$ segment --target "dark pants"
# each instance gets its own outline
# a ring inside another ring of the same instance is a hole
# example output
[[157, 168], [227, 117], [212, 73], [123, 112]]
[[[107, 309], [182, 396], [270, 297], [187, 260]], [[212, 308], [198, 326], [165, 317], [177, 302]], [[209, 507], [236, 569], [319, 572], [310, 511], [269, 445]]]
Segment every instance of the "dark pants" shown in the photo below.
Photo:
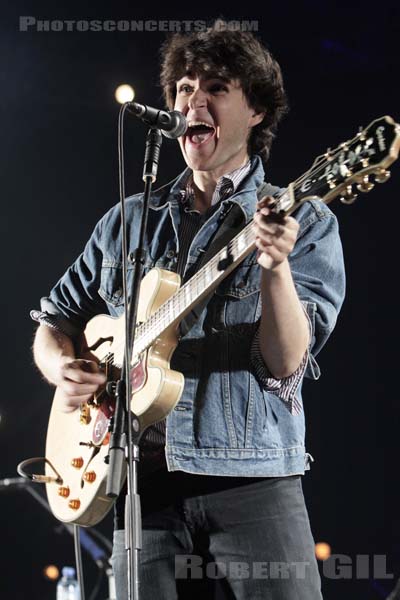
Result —
[[[321, 600], [320, 579], [314, 553], [314, 542], [304, 501], [300, 475], [282, 478], [254, 479], [212, 478], [212, 492], [201, 493], [210, 488], [207, 483], [211, 479], [203, 476], [189, 476], [183, 473], [168, 473], [166, 479], [167, 487], [151, 486], [140, 490], [142, 505], [143, 546], [140, 555], [140, 600], [166, 600], [202, 598], [206, 600], [221, 598], [243, 600]], [[127, 600], [126, 558], [123, 529], [114, 533], [114, 550], [112, 560], [116, 581], [118, 600]], [[185, 487], [192, 488], [191, 494]]]

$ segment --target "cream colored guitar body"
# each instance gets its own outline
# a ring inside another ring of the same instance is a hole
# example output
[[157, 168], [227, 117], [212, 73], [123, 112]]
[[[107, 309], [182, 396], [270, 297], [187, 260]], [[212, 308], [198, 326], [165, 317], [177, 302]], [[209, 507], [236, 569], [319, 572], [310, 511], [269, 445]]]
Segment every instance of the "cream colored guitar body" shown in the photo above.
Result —
[[[81, 409], [67, 413], [61, 410], [61, 390], [56, 390], [49, 421], [46, 444], [46, 457], [62, 479], [62, 483], [46, 483], [48, 499], [52, 511], [59, 520], [89, 527], [100, 521], [112, 506], [113, 500], [105, 494], [108, 466], [105, 461], [108, 454], [109, 438], [108, 427], [114, 404], [106, 393], [99, 394], [93, 403], [82, 405]], [[183, 374], [169, 369], [171, 356], [178, 342], [176, 325], [166, 330], [140, 357], [132, 357], [132, 392], [131, 409], [139, 418], [143, 429], [167, 416], [177, 403], [182, 393], [184, 382]], [[87, 355], [88, 351], [101, 362], [110, 380], [115, 378], [115, 365], [121, 365], [123, 358], [124, 328], [124, 316], [117, 318], [101, 315], [95, 317], [88, 323], [84, 333], [87, 346], [82, 352]], [[142, 280], [138, 308], [138, 322], [144, 322], [180, 287], [180, 277], [174, 273], [153, 268]], [[50, 466], [46, 464], [46, 475], [54, 477], [55, 473]], [[121, 481], [122, 488], [125, 475]]]

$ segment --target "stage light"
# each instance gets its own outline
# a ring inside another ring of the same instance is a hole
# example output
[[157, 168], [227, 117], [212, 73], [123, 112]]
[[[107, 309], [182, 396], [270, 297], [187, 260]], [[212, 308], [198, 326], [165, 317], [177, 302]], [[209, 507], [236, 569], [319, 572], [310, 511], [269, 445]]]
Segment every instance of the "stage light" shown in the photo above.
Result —
[[115, 97], [117, 101], [121, 104], [125, 103], [126, 102], [130, 102], [134, 99], [135, 95], [134, 89], [129, 85], [128, 84], [124, 84], [119, 86], [118, 86], [116, 90], [115, 91]]
[[323, 561], [328, 559], [331, 555], [331, 549], [330, 545], [324, 542], [320, 542], [315, 545], [315, 554], [317, 559]]
[[44, 576], [48, 579], [54, 581], [58, 579], [60, 575], [60, 573], [58, 567], [54, 565], [48, 565], [44, 568], [43, 572]]

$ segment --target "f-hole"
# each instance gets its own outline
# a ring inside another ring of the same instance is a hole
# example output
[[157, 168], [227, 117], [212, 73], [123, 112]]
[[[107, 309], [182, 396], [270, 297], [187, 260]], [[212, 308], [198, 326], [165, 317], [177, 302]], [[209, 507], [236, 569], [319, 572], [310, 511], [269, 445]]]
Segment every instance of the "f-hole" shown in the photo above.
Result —
[[103, 343], [108, 342], [113, 343], [114, 337], [112, 336], [110, 336], [106, 338], [100, 338], [96, 341], [97, 342], [88, 348], [89, 351], [94, 351], [98, 349]]

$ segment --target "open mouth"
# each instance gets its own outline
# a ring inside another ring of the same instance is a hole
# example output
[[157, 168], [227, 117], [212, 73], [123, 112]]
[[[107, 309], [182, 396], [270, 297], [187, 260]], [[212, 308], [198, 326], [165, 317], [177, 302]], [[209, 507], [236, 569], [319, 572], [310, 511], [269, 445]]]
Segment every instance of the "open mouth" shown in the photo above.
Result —
[[190, 143], [194, 145], [199, 145], [204, 144], [214, 136], [215, 132], [215, 128], [209, 124], [201, 122], [190, 123], [186, 133], [186, 136]]

